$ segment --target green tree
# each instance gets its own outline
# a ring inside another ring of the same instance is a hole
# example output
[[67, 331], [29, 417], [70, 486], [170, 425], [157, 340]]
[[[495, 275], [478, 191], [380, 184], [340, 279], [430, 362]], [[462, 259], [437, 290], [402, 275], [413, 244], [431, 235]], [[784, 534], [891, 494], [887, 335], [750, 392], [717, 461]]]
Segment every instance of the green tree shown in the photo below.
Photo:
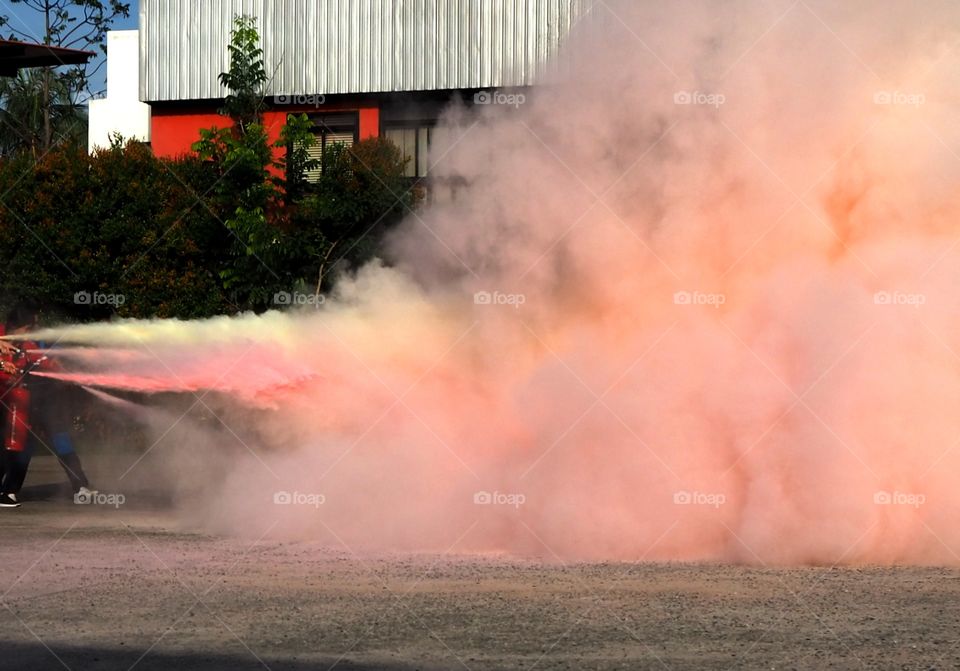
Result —
[[238, 133], [242, 135], [250, 124], [260, 124], [262, 113], [266, 108], [263, 97], [263, 87], [267, 80], [259, 34], [254, 17], [238, 16], [235, 20], [228, 49], [230, 60], [229, 71], [219, 74], [219, 81], [229, 92], [225, 99], [221, 114], [229, 117], [234, 121]]
[[416, 203], [404, 173], [406, 162], [399, 148], [385, 138], [370, 138], [348, 147], [336, 142], [325, 149], [323, 159], [324, 170], [316, 184], [310, 185], [294, 212], [293, 228], [298, 247], [306, 253], [305, 265], [300, 271], [303, 281], [312, 278], [318, 292], [328, 283], [334, 265], [357, 266], [369, 260], [375, 255], [385, 232], [398, 222]]
[[273, 294], [274, 283], [284, 280], [275, 268], [286, 268], [288, 252], [278, 228], [268, 218], [276, 213], [279, 207], [280, 192], [270, 173], [274, 156], [261, 118], [266, 106], [263, 100], [263, 87], [266, 77], [255, 18], [239, 15], [235, 20], [228, 49], [230, 57], [229, 71], [220, 74], [220, 81], [229, 90], [221, 113], [231, 121], [227, 127], [201, 130], [201, 139], [192, 146], [201, 158], [212, 163], [218, 177], [213, 200], [235, 240], [231, 252], [232, 261], [220, 273], [225, 288], [237, 295], [239, 302], [265, 308]]
[[34, 157], [39, 156], [47, 146], [46, 134], [49, 127], [52, 144], [86, 145], [87, 118], [84, 107], [76, 103], [64, 79], [58, 77], [53, 79], [49, 91], [49, 105], [44, 100], [44, 73], [25, 68], [14, 78], [0, 78], [0, 155], [8, 156], [23, 151]]
[[[114, 315], [136, 317], [199, 317], [235, 311], [221, 287], [215, 268], [222, 263], [222, 226], [197, 200], [196, 193], [212, 187], [215, 177], [207, 165], [194, 156], [173, 160], [157, 159], [147, 147], [134, 141], [124, 146], [118, 144], [89, 156], [85, 147], [58, 147], [36, 161], [26, 155], [0, 160], [0, 182], [9, 186], [0, 211], [0, 293], [7, 303], [27, 298], [75, 319], [90, 320]], [[122, 302], [100, 303], [77, 301], [75, 297], [82, 293], [123, 296]]]
[[[130, 4], [116, 0], [10, 0], [11, 5], [21, 7], [19, 21], [11, 22], [7, 16], [0, 15], [0, 25], [9, 29], [9, 38], [42, 43], [67, 48], [106, 51], [105, 37], [116, 19], [129, 16]], [[59, 100], [68, 99], [76, 102], [88, 88], [89, 81], [106, 62], [102, 59], [96, 62], [59, 69], [47, 68], [40, 69], [43, 128], [41, 148], [45, 152], [52, 147], [56, 138], [55, 129], [56, 104], [59, 96], [58, 91], [62, 89], [68, 93]], [[39, 37], [20, 26], [33, 22], [23, 20], [22, 9], [28, 10], [42, 20], [43, 32]]]
[[[413, 202], [403, 175], [405, 163], [398, 148], [383, 139], [364, 140], [351, 148], [336, 143], [326, 148], [322, 162], [310, 157], [316, 141], [312, 124], [305, 114], [288, 115], [278, 140], [271, 146], [263, 126], [265, 70], [255, 20], [237, 16], [231, 36], [229, 70], [219, 76], [221, 83], [229, 90], [221, 113], [230, 118], [230, 126], [203, 130], [193, 149], [213, 166], [218, 178], [214, 200], [235, 240], [229, 260], [221, 272], [224, 287], [237, 297], [237, 302], [253, 309], [269, 308], [276, 292], [306, 286], [319, 293], [334, 263], [358, 263], [372, 257], [384, 230], [397, 221]], [[321, 164], [324, 168], [318, 183], [310, 183], [305, 176]]]

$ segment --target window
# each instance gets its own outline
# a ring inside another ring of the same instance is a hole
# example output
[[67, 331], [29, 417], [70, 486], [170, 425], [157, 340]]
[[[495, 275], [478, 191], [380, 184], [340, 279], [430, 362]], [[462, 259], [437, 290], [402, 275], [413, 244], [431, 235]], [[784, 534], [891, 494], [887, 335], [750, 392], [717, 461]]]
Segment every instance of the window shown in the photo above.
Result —
[[405, 169], [405, 176], [412, 178], [418, 178], [425, 177], [429, 168], [428, 161], [428, 151], [433, 130], [431, 126], [414, 123], [384, 128], [384, 136], [398, 147], [401, 151], [403, 158], [408, 159]]
[[309, 150], [310, 158], [320, 162], [318, 167], [305, 173], [306, 181], [311, 182], [317, 182], [323, 171], [322, 159], [324, 151], [333, 144], [340, 143], [348, 147], [357, 141], [358, 117], [357, 113], [345, 113], [341, 114], [326, 114], [309, 117], [314, 125], [313, 131], [318, 141]]

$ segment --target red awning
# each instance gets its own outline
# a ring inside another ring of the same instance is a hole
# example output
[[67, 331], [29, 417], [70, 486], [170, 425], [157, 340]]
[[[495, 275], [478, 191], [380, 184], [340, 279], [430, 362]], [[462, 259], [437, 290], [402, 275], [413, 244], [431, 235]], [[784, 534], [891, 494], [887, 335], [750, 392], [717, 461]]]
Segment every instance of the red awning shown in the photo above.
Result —
[[0, 76], [14, 77], [21, 68], [83, 64], [96, 55], [94, 52], [63, 48], [46, 45], [6, 40], [0, 40]]

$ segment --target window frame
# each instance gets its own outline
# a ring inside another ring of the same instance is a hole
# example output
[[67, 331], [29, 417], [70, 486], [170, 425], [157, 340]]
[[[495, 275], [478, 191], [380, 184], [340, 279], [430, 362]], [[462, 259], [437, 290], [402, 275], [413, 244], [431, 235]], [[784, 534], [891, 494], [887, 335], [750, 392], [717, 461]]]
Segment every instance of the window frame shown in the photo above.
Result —
[[[392, 120], [381, 123], [380, 130], [381, 137], [387, 138], [387, 130], [416, 130], [425, 129], [432, 132], [439, 125], [436, 119], [423, 118], [421, 119], [414, 119]], [[432, 143], [431, 132], [427, 138], [426, 146], [427, 154], [424, 158], [425, 168], [425, 175], [419, 175], [420, 148], [419, 137], [414, 144], [414, 154], [411, 158], [414, 168], [414, 174], [406, 179], [417, 181], [428, 178], [431, 167], [428, 160], [430, 147]]]
[[[341, 125], [345, 129], [352, 124], [353, 138], [351, 142], [355, 143], [359, 142], [360, 124], [360, 115], [359, 110], [345, 110], [341, 111], [327, 111], [316, 113], [307, 113], [307, 117], [311, 124], [311, 131], [320, 144], [320, 164], [317, 175], [322, 175], [325, 170], [323, 159], [328, 143], [328, 134], [337, 134], [337, 125], [330, 126], [323, 122], [324, 117], [337, 117], [348, 118], [352, 121]], [[306, 173], [305, 178], [308, 183], [316, 183], [318, 178]], [[293, 149], [289, 144], [287, 148], [288, 153]], [[301, 114], [292, 112], [288, 116], [295, 114]]]

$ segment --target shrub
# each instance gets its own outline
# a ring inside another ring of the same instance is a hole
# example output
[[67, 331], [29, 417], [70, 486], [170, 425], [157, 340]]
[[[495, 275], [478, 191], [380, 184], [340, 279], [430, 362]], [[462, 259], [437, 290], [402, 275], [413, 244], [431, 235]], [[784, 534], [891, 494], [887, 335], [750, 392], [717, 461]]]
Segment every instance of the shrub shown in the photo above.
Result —
[[[142, 144], [132, 143], [88, 156], [83, 149], [66, 147], [49, 153], [37, 163], [26, 157], [0, 161], [0, 232], [7, 243], [0, 248], [0, 286], [7, 297], [32, 300], [80, 319], [97, 319], [116, 313], [121, 316], [201, 317], [229, 309], [214, 268], [225, 244], [223, 227], [205, 207], [200, 197], [212, 184], [214, 177], [207, 166], [194, 157], [161, 162]], [[123, 297], [122, 303], [78, 304], [74, 296], [79, 292]]]

